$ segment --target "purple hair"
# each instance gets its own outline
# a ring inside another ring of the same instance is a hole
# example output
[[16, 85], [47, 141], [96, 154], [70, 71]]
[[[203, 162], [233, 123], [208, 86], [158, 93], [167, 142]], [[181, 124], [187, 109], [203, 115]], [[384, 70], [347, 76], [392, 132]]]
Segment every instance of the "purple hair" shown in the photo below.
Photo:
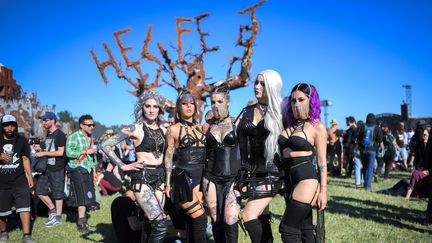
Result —
[[300, 91], [304, 93], [309, 99], [310, 103], [310, 107], [309, 122], [314, 123], [320, 120], [320, 114], [321, 112], [319, 95], [316, 89], [313, 85], [304, 83], [300, 83], [295, 85], [291, 91], [290, 96], [282, 102], [283, 108], [283, 119], [284, 123], [289, 127], [294, 126], [297, 121], [294, 116], [291, 106], [291, 96], [294, 91]]

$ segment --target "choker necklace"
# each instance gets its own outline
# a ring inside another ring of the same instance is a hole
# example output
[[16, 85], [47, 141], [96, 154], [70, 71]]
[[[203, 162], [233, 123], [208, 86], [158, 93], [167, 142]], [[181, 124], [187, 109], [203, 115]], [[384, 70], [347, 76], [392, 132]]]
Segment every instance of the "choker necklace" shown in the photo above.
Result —
[[258, 110], [260, 111], [261, 116], [265, 117], [263, 116], [266, 114], [268, 105], [267, 104], [257, 103]]
[[187, 121], [181, 118], [179, 120], [180, 123], [186, 126], [192, 127], [196, 125], [192, 122]]

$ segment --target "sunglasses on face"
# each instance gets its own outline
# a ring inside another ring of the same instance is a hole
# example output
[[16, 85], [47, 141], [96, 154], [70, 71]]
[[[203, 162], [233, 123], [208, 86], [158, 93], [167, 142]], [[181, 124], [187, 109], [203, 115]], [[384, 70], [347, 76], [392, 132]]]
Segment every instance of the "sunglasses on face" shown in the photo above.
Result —
[[94, 127], [96, 125], [92, 123], [93, 124], [84, 124], [84, 123], [82, 124], [88, 127]]

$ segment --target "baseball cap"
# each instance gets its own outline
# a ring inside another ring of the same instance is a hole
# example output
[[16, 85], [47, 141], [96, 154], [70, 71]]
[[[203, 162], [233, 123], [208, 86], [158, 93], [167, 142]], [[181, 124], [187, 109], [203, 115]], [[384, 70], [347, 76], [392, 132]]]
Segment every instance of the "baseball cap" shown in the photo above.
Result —
[[7, 123], [17, 123], [16, 118], [14, 116], [7, 114], [8, 115], [4, 115], [1, 120], [1, 122], [2, 124]]
[[57, 115], [56, 117], [55, 113], [51, 112], [46, 112], [41, 116], [38, 118], [44, 120], [46, 119], [55, 120], [57, 121]]
[[336, 125], [337, 124], [337, 120], [336, 119], [332, 119], [331, 121], [331, 125]]

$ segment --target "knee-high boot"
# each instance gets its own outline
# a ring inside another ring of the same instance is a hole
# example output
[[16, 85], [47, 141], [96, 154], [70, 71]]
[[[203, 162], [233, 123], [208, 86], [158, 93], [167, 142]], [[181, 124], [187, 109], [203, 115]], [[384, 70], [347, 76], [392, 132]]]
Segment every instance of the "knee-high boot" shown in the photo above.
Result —
[[237, 243], [238, 241], [238, 222], [235, 223], [231, 225], [229, 225], [225, 223], [224, 224], [225, 242], [230, 243]]
[[151, 232], [148, 238], [148, 242], [151, 243], [160, 243], [164, 242], [165, 237], [168, 231], [167, 222], [166, 218], [161, 220], [153, 220], [151, 223]]
[[225, 237], [223, 225], [223, 222], [212, 222], [212, 229], [214, 241], [217, 243], [225, 243]]
[[147, 243], [150, 235], [151, 233], [151, 226], [150, 222], [148, 218], [144, 217], [142, 226], [141, 237], [141, 243]]
[[271, 227], [271, 218], [270, 214], [262, 214], [264, 215], [260, 215], [258, 218], [261, 222], [262, 228], [262, 232], [263, 232], [261, 240], [262, 243], [269, 243], [273, 242], [273, 239]]
[[206, 236], [207, 222], [207, 216], [208, 215], [204, 214], [196, 218], [189, 218], [188, 223], [188, 242], [195, 243], [203, 243], [207, 242]]
[[315, 232], [314, 234], [315, 226], [313, 225], [312, 214], [312, 210], [310, 210], [310, 211], [305, 218], [301, 223], [300, 227], [302, 235], [301, 237], [303, 243], [314, 243], [316, 239], [315, 238]]
[[254, 219], [244, 223], [245, 227], [248, 232], [250, 238], [252, 242], [253, 243], [261, 243], [261, 238], [263, 233], [262, 228], [261, 221], [258, 219]]
[[300, 202], [291, 198], [286, 201], [286, 208], [282, 219], [279, 228], [282, 238], [282, 242], [300, 242], [302, 237], [301, 224], [308, 216], [312, 209], [311, 205], [306, 203]]

